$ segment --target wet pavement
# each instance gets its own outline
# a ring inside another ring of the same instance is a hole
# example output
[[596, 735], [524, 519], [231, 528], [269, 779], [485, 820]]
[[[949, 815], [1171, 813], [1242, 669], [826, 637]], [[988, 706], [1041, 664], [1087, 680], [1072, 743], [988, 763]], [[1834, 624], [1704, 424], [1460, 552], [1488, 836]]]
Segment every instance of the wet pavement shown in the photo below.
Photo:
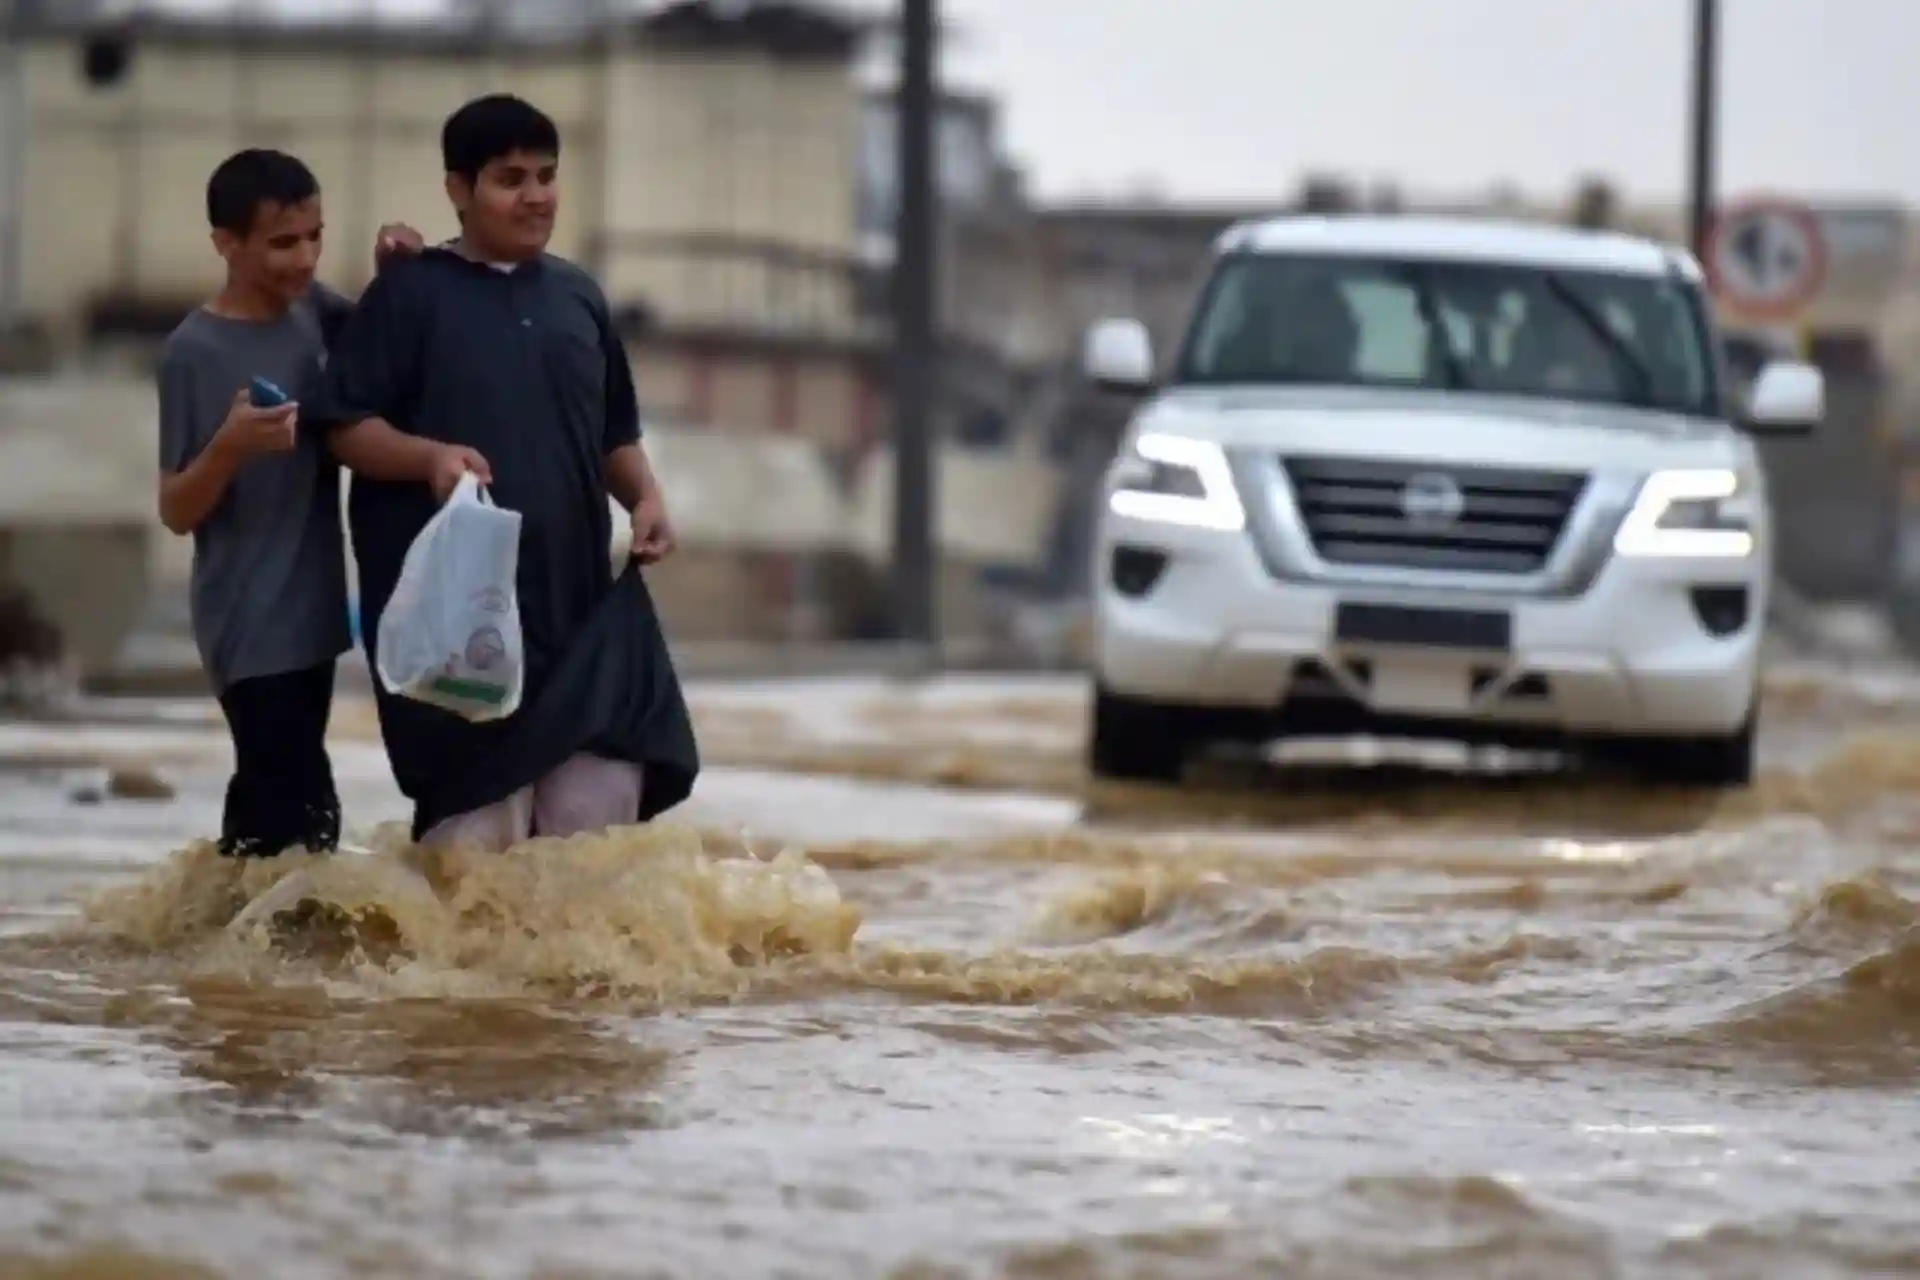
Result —
[[1715, 796], [1439, 765], [1217, 764], [1180, 792], [1089, 786], [1078, 769], [1083, 691], [1064, 679], [949, 680], [923, 686], [854, 679], [699, 687], [694, 696], [710, 770], [673, 820], [604, 840], [538, 843], [482, 863], [425, 859], [395, 838], [402, 817], [363, 707], [342, 707], [335, 756], [360, 854], [237, 866], [208, 852], [227, 762], [209, 711], [190, 702], [97, 704], [81, 722], [0, 727], [0, 1274], [31, 1276], [1635, 1276], [1882, 1275], [1920, 1270], [1920, 682], [1801, 668], [1770, 680], [1762, 779], [1749, 793]]

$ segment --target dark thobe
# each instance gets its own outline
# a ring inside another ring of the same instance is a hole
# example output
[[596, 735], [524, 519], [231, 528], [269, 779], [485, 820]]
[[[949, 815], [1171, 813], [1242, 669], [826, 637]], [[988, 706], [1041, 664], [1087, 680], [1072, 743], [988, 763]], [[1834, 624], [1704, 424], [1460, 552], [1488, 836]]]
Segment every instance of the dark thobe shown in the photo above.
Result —
[[[476, 449], [490, 464], [492, 501], [523, 516], [517, 584], [527, 667], [521, 709], [505, 721], [478, 724], [375, 687], [381, 731], [397, 784], [415, 805], [414, 839], [447, 818], [500, 802], [581, 751], [644, 766], [646, 784], [636, 821], [645, 821], [686, 799], [699, 768], [685, 701], [652, 602], [636, 565], [614, 577], [605, 461], [610, 453], [640, 439], [640, 415], [630, 367], [598, 285], [581, 269], [550, 255], [506, 271], [438, 247], [388, 266], [368, 288], [334, 344], [317, 405], [303, 406], [303, 417], [344, 426], [375, 416], [410, 434]], [[355, 476], [348, 509], [367, 653], [376, 653], [381, 621], [409, 546], [438, 508], [426, 484], [381, 482]]]

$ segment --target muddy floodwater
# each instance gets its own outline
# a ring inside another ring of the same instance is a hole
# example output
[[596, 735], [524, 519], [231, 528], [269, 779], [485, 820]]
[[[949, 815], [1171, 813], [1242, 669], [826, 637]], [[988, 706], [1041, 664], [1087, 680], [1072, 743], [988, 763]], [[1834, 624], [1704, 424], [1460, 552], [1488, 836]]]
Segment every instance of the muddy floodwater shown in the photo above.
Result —
[[457, 864], [417, 857], [395, 835], [403, 814], [361, 705], [340, 708], [336, 752], [357, 852], [239, 866], [211, 855], [226, 753], [204, 706], [127, 702], [0, 731], [0, 1275], [26, 1277], [1356, 1277], [1867, 1276], [1920, 1272], [1920, 683], [1807, 670], [1772, 676], [1765, 715], [1765, 775], [1750, 792], [1722, 797], [1536, 774], [1515, 763], [1353, 755], [1354, 764], [1216, 762], [1178, 793], [1088, 786], [1077, 768], [1083, 691], [1066, 680], [702, 686], [695, 695], [709, 766], [691, 803], [654, 828]]

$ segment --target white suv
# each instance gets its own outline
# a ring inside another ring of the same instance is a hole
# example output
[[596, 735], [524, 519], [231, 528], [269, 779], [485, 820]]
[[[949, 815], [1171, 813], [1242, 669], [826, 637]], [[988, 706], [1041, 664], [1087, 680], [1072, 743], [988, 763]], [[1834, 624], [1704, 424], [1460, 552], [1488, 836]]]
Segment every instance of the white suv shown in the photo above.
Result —
[[1192, 750], [1212, 742], [1366, 734], [1608, 753], [1665, 781], [1739, 787], [1752, 778], [1759, 653], [1773, 558], [1766, 482], [1748, 432], [1809, 432], [1825, 414], [1820, 371], [1792, 360], [1769, 363], [1736, 414], [1698, 264], [1684, 252], [1626, 236], [1493, 221], [1297, 216], [1236, 227], [1223, 236], [1184, 341], [1162, 379], [1141, 323], [1106, 319], [1086, 335], [1086, 371], [1098, 386], [1144, 398], [1107, 477], [1095, 567], [1097, 631], [1091, 765], [1101, 777], [1176, 780]]

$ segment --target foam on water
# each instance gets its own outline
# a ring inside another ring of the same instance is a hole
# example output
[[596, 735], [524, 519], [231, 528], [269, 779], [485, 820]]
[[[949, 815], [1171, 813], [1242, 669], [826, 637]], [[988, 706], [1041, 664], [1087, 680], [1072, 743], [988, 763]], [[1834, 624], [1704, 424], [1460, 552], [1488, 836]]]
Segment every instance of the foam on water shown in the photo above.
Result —
[[497, 856], [446, 855], [409, 846], [388, 828], [367, 851], [246, 861], [222, 858], [210, 843], [195, 843], [136, 881], [101, 891], [86, 903], [83, 927], [96, 936], [175, 957], [195, 970], [270, 975], [289, 966], [322, 968], [328, 976], [392, 994], [615, 994], [667, 999], [728, 995], [744, 989], [755, 971], [786, 957], [847, 953], [861, 919], [824, 872], [793, 850], [763, 861], [736, 848], [713, 854], [695, 829], [661, 825], [564, 840], [532, 840]]

